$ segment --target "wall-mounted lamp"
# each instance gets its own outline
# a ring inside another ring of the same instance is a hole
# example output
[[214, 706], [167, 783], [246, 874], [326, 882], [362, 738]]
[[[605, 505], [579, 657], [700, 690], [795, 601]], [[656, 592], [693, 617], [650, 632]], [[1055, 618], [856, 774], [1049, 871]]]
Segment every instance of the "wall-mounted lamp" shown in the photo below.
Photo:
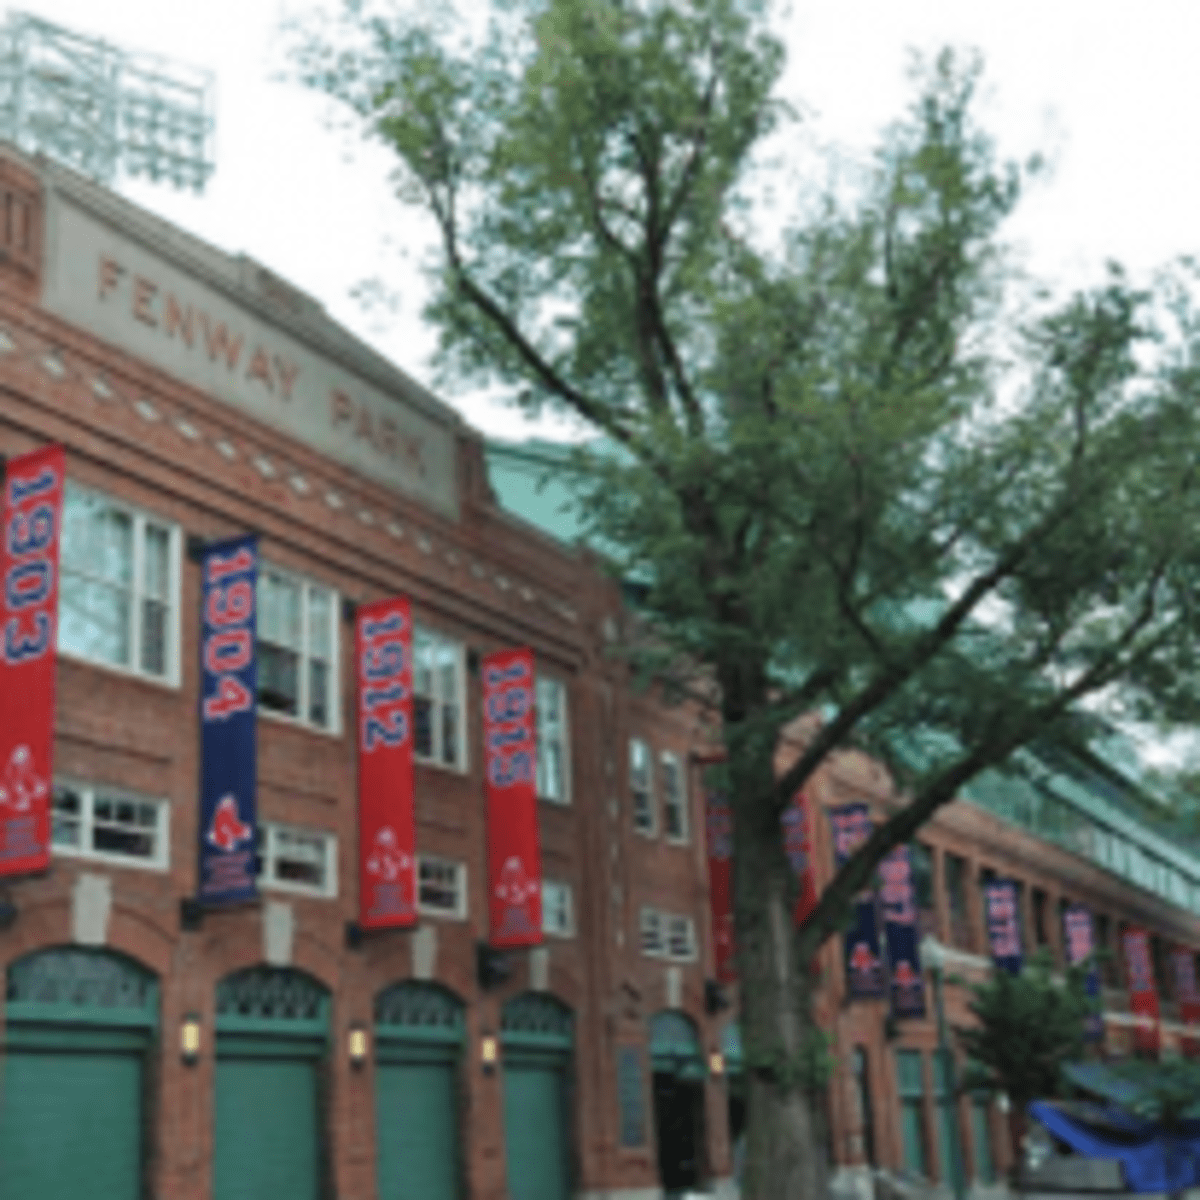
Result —
[[184, 1016], [180, 1026], [180, 1050], [182, 1061], [187, 1065], [194, 1065], [198, 1059], [201, 1047], [201, 1023], [198, 1014], [190, 1013]]
[[725, 1059], [723, 1054], [719, 1051], [712, 1051], [709, 1056], [709, 1069], [711, 1074], [716, 1077], [722, 1076], [725, 1071]]
[[351, 1065], [356, 1068], [361, 1068], [366, 1062], [368, 1051], [368, 1036], [366, 1028], [361, 1023], [354, 1023], [349, 1027], [347, 1042], [348, 1057]]
[[497, 1038], [494, 1034], [486, 1033], [481, 1037], [480, 1046], [480, 1059], [483, 1071], [487, 1075], [494, 1073], [499, 1057], [499, 1047]]

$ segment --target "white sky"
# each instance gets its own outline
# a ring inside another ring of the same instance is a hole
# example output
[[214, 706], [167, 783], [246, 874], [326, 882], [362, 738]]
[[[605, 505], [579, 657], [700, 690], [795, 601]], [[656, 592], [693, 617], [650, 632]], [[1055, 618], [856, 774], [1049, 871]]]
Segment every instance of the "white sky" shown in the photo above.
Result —
[[[1023, 157], [1035, 149], [1051, 152], [1056, 170], [1026, 201], [1012, 231], [1026, 247], [1030, 266], [1053, 284], [1070, 285], [1097, 278], [1105, 258], [1115, 257], [1139, 272], [1200, 246], [1200, 171], [1194, 163], [1200, 98], [1200, 4], [1193, 0], [1003, 0], [795, 0], [779, 20], [792, 52], [785, 93], [806, 106], [809, 135], [861, 155], [907, 100], [907, 48], [931, 51], [946, 43], [982, 49], [987, 63], [985, 120], [1007, 152]], [[322, 301], [330, 313], [418, 378], [428, 382], [432, 336], [421, 324], [422, 281], [417, 268], [429, 230], [390, 197], [385, 153], [325, 127], [323, 101], [278, 78], [286, 66], [277, 37], [279, 17], [337, 0], [217, 0], [188, 4], [164, 0], [29, 0], [17, 6], [87, 34], [209, 68], [217, 77], [217, 171], [200, 198], [149, 185], [122, 185], [129, 197], [226, 250], [247, 252]], [[519, 437], [532, 432], [519, 416], [480, 397], [445, 396], [488, 433]], [[398, 314], [367, 314], [349, 292], [357, 282], [381, 272], [402, 297]]]

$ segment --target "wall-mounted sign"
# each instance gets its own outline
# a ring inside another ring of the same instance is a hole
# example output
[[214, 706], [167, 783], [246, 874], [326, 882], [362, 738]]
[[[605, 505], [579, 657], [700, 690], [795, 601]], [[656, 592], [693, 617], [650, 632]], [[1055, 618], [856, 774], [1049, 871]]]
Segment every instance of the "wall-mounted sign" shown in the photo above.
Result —
[[716, 979], [721, 982], [732, 982], [736, 977], [733, 901], [733, 831], [731, 807], [725, 796], [711, 789], [706, 796], [706, 827], [709, 868], [710, 896]]
[[[862, 999], [883, 997], [887, 991], [876, 916], [875, 892], [868, 887], [855, 900], [851, 924], [843, 936], [847, 989], [850, 997]], [[832, 826], [836, 869], [840, 869], [855, 851], [871, 834], [873, 826], [866, 804], [858, 803], [828, 810]]]
[[1135, 1047], [1140, 1051], [1157, 1054], [1160, 1046], [1160, 1020], [1159, 1001], [1150, 946], [1150, 936], [1145, 929], [1133, 927], [1125, 929], [1121, 940], [1129, 987], [1131, 1012], [1135, 1015], [1134, 1038]]
[[1023, 954], [1019, 905], [1019, 894], [1015, 880], [991, 880], [983, 886], [986, 925], [992, 957], [997, 968], [1014, 975], [1019, 975], [1023, 964]]
[[925, 1015], [924, 979], [920, 962], [915, 891], [913, 880], [910, 850], [906, 844], [894, 848], [880, 864], [880, 900], [883, 911], [891, 1012], [898, 1018], [919, 1018]]

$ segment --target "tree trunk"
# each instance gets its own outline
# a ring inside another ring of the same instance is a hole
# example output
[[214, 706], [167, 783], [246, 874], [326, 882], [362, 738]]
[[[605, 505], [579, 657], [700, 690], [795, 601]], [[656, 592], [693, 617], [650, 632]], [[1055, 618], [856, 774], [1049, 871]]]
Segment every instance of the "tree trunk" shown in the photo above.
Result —
[[811, 979], [793, 922], [797, 885], [784, 851], [778, 815], [771, 809], [772, 756], [768, 753], [730, 753], [730, 791], [734, 810], [735, 920], [741, 1004], [741, 1027], [747, 1062], [748, 1140], [742, 1189], [743, 1200], [827, 1200], [827, 1170], [822, 1103], [823, 1085], [811, 1072], [821, 1035], [813, 1016]]

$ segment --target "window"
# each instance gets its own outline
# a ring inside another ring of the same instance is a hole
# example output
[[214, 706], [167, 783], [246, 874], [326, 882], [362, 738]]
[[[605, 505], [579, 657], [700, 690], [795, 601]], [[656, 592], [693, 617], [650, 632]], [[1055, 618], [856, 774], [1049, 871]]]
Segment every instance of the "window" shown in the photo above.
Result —
[[569, 779], [567, 745], [566, 692], [563, 684], [559, 681], [539, 676], [536, 682], [537, 756], [537, 795], [543, 799], [562, 804], [569, 803]]
[[652, 836], [656, 831], [657, 825], [653, 791], [650, 753], [647, 744], [639, 739], [631, 739], [629, 745], [629, 768], [634, 828], [638, 831]]
[[917, 911], [918, 929], [918, 936], [927, 935], [936, 937], [938, 933], [934, 897], [934, 871], [933, 852], [924, 842], [914, 841], [909, 846], [914, 900]]
[[52, 816], [52, 845], [56, 853], [165, 870], [169, 860], [169, 807], [166, 803], [137, 797], [106, 787], [63, 782], [54, 786]]
[[1032, 888], [1031, 893], [1032, 919], [1034, 938], [1036, 948], [1049, 947], [1050, 943], [1047, 919], [1047, 894], [1039, 888]]
[[640, 918], [641, 949], [644, 955], [680, 961], [693, 961], [696, 956], [696, 938], [694, 922], [690, 917], [662, 912], [656, 909], [646, 907], [641, 909]]
[[464, 686], [463, 651], [459, 643], [422, 627], [415, 625], [413, 639], [414, 751], [418, 760], [462, 770], [466, 767], [463, 733]]
[[418, 909], [422, 914], [457, 919], [465, 919], [467, 909], [466, 900], [466, 867], [461, 863], [421, 854], [418, 858]]
[[663, 753], [661, 759], [664, 823], [664, 831], [667, 838], [676, 841], [686, 841], [688, 837], [687, 793], [679, 759], [675, 754]]
[[924, 1098], [924, 1072], [921, 1052], [913, 1050], [897, 1050], [895, 1054], [901, 1114], [901, 1123], [903, 1162], [907, 1170], [920, 1176], [927, 1176], [927, 1135]]
[[967, 863], [965, 859], [952, 853], [945, 853], [944, 858], [944, 873], [950, 924], [950, 940], [955, 947], [966, 950], [971, 950], [970, 924], [967, 906], [966, 881], [967, 877]]
[[258, 838], [262, 862], [261, 882], [263, 887], [333, 898], [337, 893], [336, 868], [336, 837], [330, 833], [260, 821]]
[[548, 934], [563, 937], [571, 937], [575, 934], [572, 890], [569, 884], [543, 879], [542, 888], [543, 931]]
[[258, 700], [260, 708], [335, 732], [338, 726], [337, 683], [337, 596], [330, 589], [286, 574], [266, 565], [261, 569], [258, 586]]
[[154, 520], [115, 501], [80, 489], [68, 481], [64, 496], [61, 548], [58, 646], [66, 654], [173, 684], [178, 683], [178, 597], [180, 534], [178, 527]]

